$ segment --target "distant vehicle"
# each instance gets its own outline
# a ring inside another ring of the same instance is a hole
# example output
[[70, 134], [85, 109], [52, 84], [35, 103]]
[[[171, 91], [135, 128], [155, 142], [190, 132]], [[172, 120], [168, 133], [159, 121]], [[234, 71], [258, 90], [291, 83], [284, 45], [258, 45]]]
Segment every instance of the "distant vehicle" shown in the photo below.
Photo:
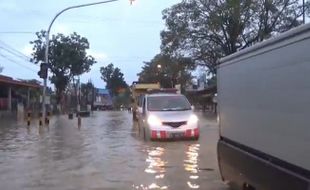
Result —
[[112, 98], [109, 90], [107, 89], [96, 88], [95, 91], [95, 99], [93, 103], [93, 110], [112, 110], [113, 108], [112, 102]]
[[190, 103], [185, 96], [180, 94], [164, 93], [156, 93], [154, 94], [149, 94], [145, 95], [142, 101], [142, 114], [139, 120], [139, 126], [143, 133], [145, 139], [157, 140], [176, 139], [182, 138], [195, 139], [199, 139], [199, 130], [198, 117], [194, 113]]
[[142, 104], [141, 104], [143, 97], [148, 91], [149, 90], [156, 89], [160, 89], [160, 84], [158, 83], [145, 83], [133, 82], [132, 87], [131, 85], [132, 99], [132, 112], [133, 120], [137, 121], [139, 116], [141, 115], [141, 108]]
[[266, 41], [222, 59], [217, 73], [218, 89], [218, 103], [220, 134], [220, 139], [218, 143], [218, 160], [222, 178], [236, 189], [249, 190], [309, 190], [310, 184], [310, 112], [309, 108], [310, 102], [310, 23], [282, 34], [275, 38]]

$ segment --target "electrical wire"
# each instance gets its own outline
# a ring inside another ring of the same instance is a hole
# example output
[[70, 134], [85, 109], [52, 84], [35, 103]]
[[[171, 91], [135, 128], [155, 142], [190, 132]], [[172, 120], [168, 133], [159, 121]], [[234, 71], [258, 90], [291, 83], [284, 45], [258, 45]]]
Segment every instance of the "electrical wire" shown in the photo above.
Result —
[[16, 53], [8, 49], [7, 49], [4, 47], [0, 45], [0, 49], [2, 49], [11, 54], [15, 56], [28, 62], [30, 62], [30, 58], [27, 58]]
[[[31, 58], [27, 56], [21, 52], [15, 49], [9, 45], [4, 42], [0, 40], [0, 43], [3, 45], [0, 45], [0, 49], [4, 50], [14, 56], [23, 60], [24, 61], [28, 63], [31, 63], [37, 67], [39, 66], [35, 64], [30, 61]], [[23, 67], [36, 73], [37, 72], [33, 69], [16, 61], [1, 53], [1, 55], [0, 56], [14, 63]]]
[[[7, 51], [11, 52], [10, 53], [19, 54], [18, 56], [23, 57], [26, 59], [28, 60], [26, 61], [30, 61], [31, 58], [21, 52], [14, 48], [9, 45], [1, 40], [0, 39], [0, 44], [1, 42], [2, 46], [0, 46], [1, 47]], [[3, 47], [4, 46], [6, 47]]]
[[0, 31], [0, 34], [35, 34], [35, 32], [21, 31]]
[[25, 65], [21, 64], [18, 62], [6, 56], [1, 53], [0, 52], [0, 56], [11, 62], [16, 64], [27, 69], [36, 73], [37, 73], [37, 71]]

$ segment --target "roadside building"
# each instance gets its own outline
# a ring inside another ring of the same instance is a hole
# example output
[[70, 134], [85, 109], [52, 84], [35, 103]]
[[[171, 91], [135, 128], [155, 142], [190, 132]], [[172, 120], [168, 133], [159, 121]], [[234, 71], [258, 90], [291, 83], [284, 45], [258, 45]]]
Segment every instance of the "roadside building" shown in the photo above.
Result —
[[109, 90], [107, 89], [96, 88], [95, 91], [95, 99], [93, 105], [93, 109], [97, 110], [98, 109], [103, 110], [112, 109], [113, 105], [112, 97]]
[[39, 101], [40, 91], [41, 85], [37, 82], [39, 81], [32, 80], [30, 81], [13, 79], [13, 78], [8, 76], [2, 75], [0, 75], [0, 109], [1, 115], [15, 113], [18, 109], [18, 105], [20, 109], [36, 109], [36, 106], [39, 106]]
[[192, 84], [194, 85], [187, 88], [185, 93], [188, 98], [193, 105], [195, 105], [195, 106], [197, 110], [201, 110], [204, 112], [210, 112], [215, 113], [217, 112], [216, 107], [217, 109], [217, 102], [216, 98], [217, 94], [217, 86], [215, 85], [208, 85], [202, 82], [197, 83], [200, 85]]

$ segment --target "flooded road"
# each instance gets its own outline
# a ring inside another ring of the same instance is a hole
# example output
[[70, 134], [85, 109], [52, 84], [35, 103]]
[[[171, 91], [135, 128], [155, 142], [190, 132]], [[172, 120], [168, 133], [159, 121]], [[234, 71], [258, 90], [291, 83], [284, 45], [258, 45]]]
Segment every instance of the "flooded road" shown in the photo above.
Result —
[[16, 124], [1, 122], [0, 127], [0, 179], [1, 189], [10, 190], [23, 189], [30, 190], [76, 190], [125, 189], [168, 189], [175, 190], [182, 189], [227, 190], [226, 186], [221, 182], [216, 159], [216, 143], [218, 136], [218, 129], [214, 121], [210, 121], [201, 118], [201, 138], [197, 141], [157, 142], [145, 142], [132, 122], [130, 113], [124, 112], [94, 112], [91, 117], [82, 119], [82, 125], [80, 130], [77, 126], [77, 120], [68, 120], [66, 116], [55, 117], [51, 119], [49, 130], [38, 131], [38, 126], [34, 125], [27, 129], [24, 123]]

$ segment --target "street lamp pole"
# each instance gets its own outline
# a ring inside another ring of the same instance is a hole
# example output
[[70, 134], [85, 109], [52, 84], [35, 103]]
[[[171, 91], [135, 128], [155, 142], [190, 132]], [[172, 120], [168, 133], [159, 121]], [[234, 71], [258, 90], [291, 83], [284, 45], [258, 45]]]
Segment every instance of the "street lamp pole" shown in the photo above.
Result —
[[[58, 13], [55, 16], [52, 20], [48, 28], [45, 38], [46, 38], [45, 41], [46, 42], [45, 47], [45, 63], [48, 64], [49, 59], [48, 55], [49, 49], [49, 36], [51, 28], [56, 18], [66, 11], [73, 9], [84, 7], [91, 6], [108, 3], [118, 1], [120, 0], [105, 0], [107, 1], [103, 1], [97, 2], [84, 4], [72, 6], [66, 8], [62, 10]], [[46, 115], [46, 98], [45, 100], [46, 92], [47, 82], [47, 78], [44, 78], [43, 94], [42, 99], [42, 107], [43, 121], [45, 121]]]

